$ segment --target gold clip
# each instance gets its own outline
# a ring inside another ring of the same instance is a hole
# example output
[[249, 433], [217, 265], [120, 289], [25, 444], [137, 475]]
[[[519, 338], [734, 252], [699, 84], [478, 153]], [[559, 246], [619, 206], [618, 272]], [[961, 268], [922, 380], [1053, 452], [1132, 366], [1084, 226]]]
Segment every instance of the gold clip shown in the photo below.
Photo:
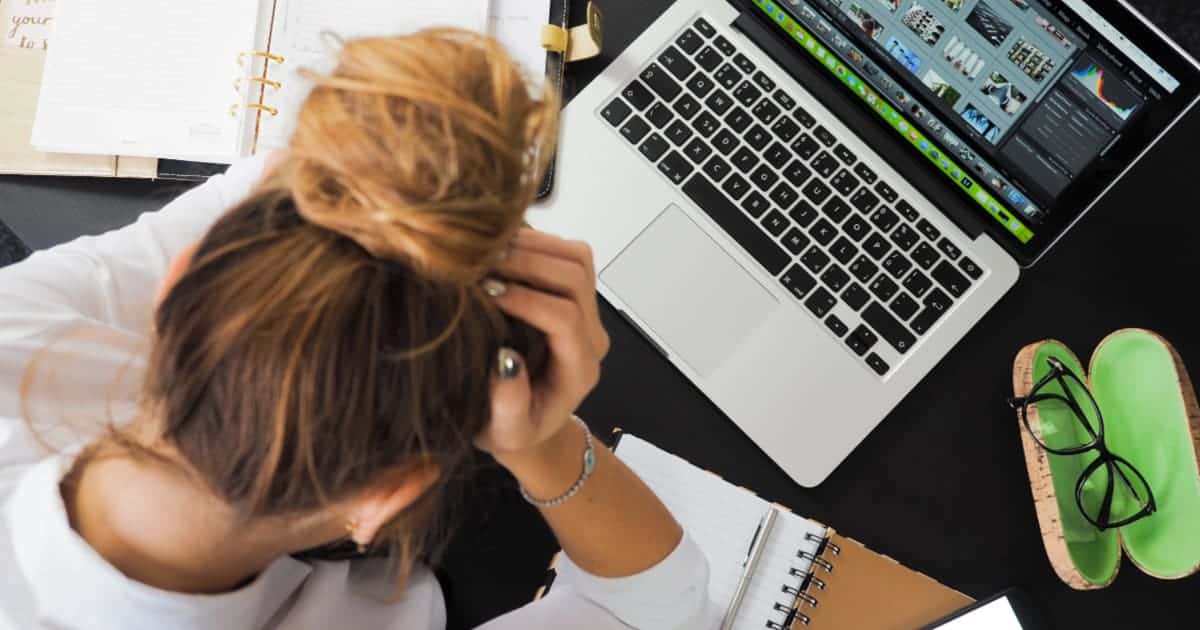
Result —
[[542, 27], [541, 36], [541, 47], [550, 52], [564, 53], [567, 51], [569, 42], [567, 31], [558, 25], [548, 24]]
[[238, 62], [239, 66], [243, 66], [245, 63], [246, 57], [260, 57], [272, 62], [279, 64], [282, 64], [286, 61], [284, 57], [269, 52], [261, 51], [245, 51], [238, 54]]
[[280, 89], [282, 84], [278, 81], [268, 79], [259, 77], [240, 77], [234, 81], [234, 90], [240, 93], [242, 89], [242, 84], [247, 81], [257, 83], [277, 90]]
[[571, 62], [593, 58], [601, 53], [603, 42], [603, 14], [596, 2], [589, 1], [587, 8], [587, 24], [570, 28], [567, 34], [568, 39], [564, 57], [565, 62]]
[[268, 113], [272, 116], [277, 116], [279, 112], [278, 108], [256, 103], [251, 104], [234, 104], [229, 109], [231, 117], [236, 117], [238, 108], [253, 109]]

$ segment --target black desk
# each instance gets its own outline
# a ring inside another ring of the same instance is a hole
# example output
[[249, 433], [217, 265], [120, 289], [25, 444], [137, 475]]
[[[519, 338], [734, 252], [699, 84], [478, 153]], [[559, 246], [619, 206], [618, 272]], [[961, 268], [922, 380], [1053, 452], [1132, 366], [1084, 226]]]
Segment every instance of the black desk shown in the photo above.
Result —
[[[868, 545], [975, 597], [984, 596], [1011, 585], [1023, 586], [1050, 611], [1055, 628], [1143, 627], [1143, 619], [1174, 619], [1173, 627], [1185, 627], [1200, 617], [1200, 578], [1174, 582], [1151, 579], [1126, 562], [1114, 586], [1100, 592], [1080, 593], [1068, 589], [1053, 574], [1040, 540], [1021, 452], [1016, 418], [1001, 402], [1010, 391], [1010, 362], [1021, 345], [1051, 336], [1086, 355], [1109, 331], [1126, 326], [1150, 327], [1171, 339], [1187, 361], [1200, 362], [1200, 332], [1186, 292], [1199, 276], [1200, 188], [1196, 186], [1194, 139], [1200, 135], [1200, 116], [1192, 115], [1038, 267], [1026, 275], [1018, 285], [846, 461], [823, 486], [810, 491], [796, 486], [629, 326], [605, 310], [614, 345], [601, 385], [582, 410], [599, 435], [618, 425], [805, 515], [824, 521]], [[475, 623], [527, 602], [541, 580], [553, 544], [545, 525], [501, 484], [478, 491], [444, 568], [452, 628]], [[0, 178], [0, 216], [37, 247], [47, 245], [46, 220], [65, 235], [117, 225], [135, 211], [157, 207], [178, 186], [130, 182], [73, 182]], [[572, 66], [569, 79], [577, 89], [591, 79], [670, 3], [666, 0], [606, 0], [608, 39], [606, 57]], [[1187, 3], [1145, 2], [1159, 15], [1200, 17], [1200, 7]], [[1167, 25], [1179, 36], [1195, 35], [1195, 28], [1177, 21]], [[57, 218], [41, 219], [43, 209]]]

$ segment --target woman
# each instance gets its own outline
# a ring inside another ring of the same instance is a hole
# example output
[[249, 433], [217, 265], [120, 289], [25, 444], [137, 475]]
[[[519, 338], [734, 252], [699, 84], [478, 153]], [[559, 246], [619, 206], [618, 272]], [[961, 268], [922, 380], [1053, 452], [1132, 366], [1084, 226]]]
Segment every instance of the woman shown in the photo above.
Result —
[[[596, 447], [573, 411], [596, 382], [609, 343], [598, 317], [588, 248], [521, 227], [548, 156], [556, 123], [554, 99], [534, 100], [504, 52], [492, 40], [455, 31], [432, 31], [410, 37], [349, 42], [333, 75], [316, 79], [288, 153], [250, 160], [120, 231], [59, 246], [0, 273], [0, 626], [60, 628], [442, 628], [446, 617], [439, 586], [420, 560], [443, 540], [436, 516], [476, 446], [514, 475], [526, 499], [537, 505], [567, 554], [551, 596], [489, 623], [486, 627], [687, 628], [712, 626], [705, 559], [652, 492], [606, 449]], [[347, 540], [361, 549], [386, 548], [392, 560], [302, 561], [293, 554]], [[108, 417], [104, 431], [80, 432]]]

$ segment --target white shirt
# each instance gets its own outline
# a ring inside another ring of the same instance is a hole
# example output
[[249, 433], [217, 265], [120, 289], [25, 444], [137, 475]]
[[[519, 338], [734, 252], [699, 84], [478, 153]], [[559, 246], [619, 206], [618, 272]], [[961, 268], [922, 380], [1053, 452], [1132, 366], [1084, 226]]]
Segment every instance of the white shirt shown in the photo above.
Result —
[[[403, 597], [397, 601], [380, 559], [345, 562], [303, 562], [287, 557], [275, 561], [246, 588], [219, 595], [188, 595], [164, 591], [130, 580], [105, 561], [70, 526], [58, 486], [78, 449], [104, 421], [131, 409], [144, 367], [155, 294], [169, 264], [181, 249], [197, 240], [222, 212], [249, 193], [262, 174], [266, 156], [244, 161], [129, 226], [98, 237], [84, 237], [0, 270], [0, 628], [117, 628], [124, 630], [177, 628], [270, 629], [314, 628], [431, 630], [445, 628], [446, 612], [439, 584], [427, 568], [417, 568]], [[549, 596], [485, 624], [487, 630], [542, 628], [713, 628], [719, 620], [707, 595], [708, 565], [698, 547], [687, 536], [665, 560], [639, 575], [611, 580], [589, 575], [564, 557]], [[48, 377], [31, 382], [29, 407], [22, 406], [22, 384], [31, 361]], [[25, 418], [35, 421], [38, 436], [53, 443], [54, 451], [39, 443]]]

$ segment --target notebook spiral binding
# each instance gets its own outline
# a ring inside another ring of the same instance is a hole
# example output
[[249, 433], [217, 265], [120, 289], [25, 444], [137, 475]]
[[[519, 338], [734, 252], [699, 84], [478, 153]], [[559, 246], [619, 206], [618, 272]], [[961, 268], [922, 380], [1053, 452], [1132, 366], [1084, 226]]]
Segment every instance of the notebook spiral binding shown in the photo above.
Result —
[[823, 570], [825, 574], [833, 574], [835, 565], [825, 557], [827, 551], [831, 556], [838, 556], [842, 549], [830, 539], [832, 534], [824, 536], [809, 533], [804, 536], [807, 541], [817, 543], [816, 552], [798, 551], [796, 557], [810, 562], [808, 568], [804, 569], [793, 567], [789, 568], [789, 575], [801, 579], [798, 587], [785, 584], [781, 588], [781, 592], [790, 596], [793, 603], [789, 605], [778, 601], [774, 605], [773, 610], [787, 614], [782, 622], [768, 620], [765, 625], [772, 630], [788, 630], [796, 622], [806, 626], [810, 624], [811, 618], [799, 610], [805, 604], [812, 608], [817, 608], [820, 600], [808, 591], [813, 587], [821, 591], [825, 590], [827, 582], [817, 575], [818, 570]]
[[267, 78], [265, 68], [266, 64], [271, 63], [282, 65], [286, 61], [284, 57], [267, 51], [244, 51], [237, 54], [237, 64], [239, 68], [246, 68], [246, 62], [248, 58], [262, 58], [264, 65], [263, 76], [248, 76], [236, 78], [233, 83], [234, 90], [240, 94], [245, 83], [256, 83], [259, 87], [260, 92], [259, 103], [233, 103], [229, 109], [230, 116], [237, 117], [239, 110], [256, 110], [260, 112], [269, 114], [273, 117], [278, 115], [279, 109], [262, 103], [262, 91], [269, 87], [276, 91], [283, 87], [281, 82]]

